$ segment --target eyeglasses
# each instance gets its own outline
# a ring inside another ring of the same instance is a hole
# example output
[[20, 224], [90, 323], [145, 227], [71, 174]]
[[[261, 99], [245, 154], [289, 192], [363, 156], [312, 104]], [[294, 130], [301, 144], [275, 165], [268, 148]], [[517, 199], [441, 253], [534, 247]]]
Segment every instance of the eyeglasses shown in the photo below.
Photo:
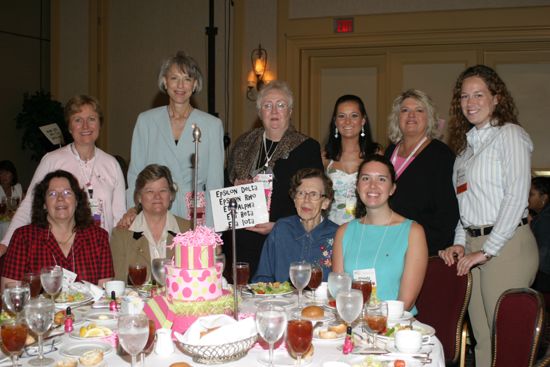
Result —
[[268, 102], [263, 104], [262, 104], [261, 108], [265, 111], [272, 111], [274, 107], [278, 110], [276, 111], [285, 111], [288, 107], [288, 105], [284, 102], [277, 102], [274, 104], [270, 102]]
[[303, 200], [307, 197], [312, 201], [317, 201], [326, 196], [325, 194], [322, 194], [316, 191], [307, 192], [303, 191], [297, 191], [294, 198], [297, 199]]
[[47, 195], [47, 198], [57, 199], [58, 197], [62, 197], [65, 199], [70, 198], [74, 196], [74, 192], [73, 191], [69, 189], [66, 189], [59, 192], [54, 190], [47, 192], [46, 197]]

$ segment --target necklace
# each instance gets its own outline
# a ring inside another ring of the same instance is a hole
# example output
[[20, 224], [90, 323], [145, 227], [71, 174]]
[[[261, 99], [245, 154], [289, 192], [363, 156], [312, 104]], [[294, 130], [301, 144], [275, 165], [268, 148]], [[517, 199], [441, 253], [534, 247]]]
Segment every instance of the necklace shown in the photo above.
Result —
[[[93, 192], [91, 181], [92, 180], [95, 166], [95, 147], [94, 150], [94, 154], [91, 159], [87, 161], [83, 161], [74, 147], [74, 143], [70, 145], [71, 149], [78, 161], [81, 174], [84, 179], [84, 182], [90, 196], [92, 198]], [[91, 168], [88, 175], [87, 171], [87, 162], [92, 161]]]
[[[393, 210], [390, 210], [390, 216], [385, 226], [384, 232], [382, 237], [378, 245], [372, 268], [375, 268], [377, 261], [378, 255], [384, 241], [393, 216]], [[366, 219], [366, 215], [365, 218], [365, 222], [363, 227], [362, 228], [360, 244], [358, 248], [357, 253], [355, 265], [355, 269], [357, 269], [358, 261], [360, 253], [361, 248], [363, 243], [363, 237], [366, 224], [367, 226]]]
[[[263, 145], [266, 158], [264, 165], [263, 165], [265, 169], [267, 169], [270, 161], [277, 149], [278, 145], [277, 143], [272, 141], [268, 151], [268, 148], [267, 150], [266, 135], [264, 130], [263, 137]], [[275, 146], [273, 150], [273, 152], [271, 152], [272, 147]]]
[[[63, 241], [57, 241], [61, 246], [65, 247], [69, 242], [75, 234], [74, 228], [73, 228], [69, 236]], [[55, 235], [54, 236], [55, 238]]]

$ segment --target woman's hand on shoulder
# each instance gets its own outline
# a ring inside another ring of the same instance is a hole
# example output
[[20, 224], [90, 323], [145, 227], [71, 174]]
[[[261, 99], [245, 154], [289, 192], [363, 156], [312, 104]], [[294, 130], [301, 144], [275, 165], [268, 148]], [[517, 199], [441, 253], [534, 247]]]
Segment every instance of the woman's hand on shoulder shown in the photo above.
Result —
[[254, 232], [264, 235], [267, 235], [271, 232], [273, 227], [275, 223], [273, 222], [265, 222], [267, 223], [263, 223], [257, 224], [252, 227], [247, 227], [244, 229]]
[[130, 208], [123, 216], [119, 221], [117, 224], [117, 228], [126, 229], [128, 229], [131, 225], [135, 219], [137, 215], [137, 210], [134, 208]]
[[454, 260], [458, 261], [463, 258], [465, 253], [464, 246], [460, 245], [453, 245], [444, 250], [439, 250], [438, 254], [444, 261], [446, 265], [451, 266], [456, 261]]

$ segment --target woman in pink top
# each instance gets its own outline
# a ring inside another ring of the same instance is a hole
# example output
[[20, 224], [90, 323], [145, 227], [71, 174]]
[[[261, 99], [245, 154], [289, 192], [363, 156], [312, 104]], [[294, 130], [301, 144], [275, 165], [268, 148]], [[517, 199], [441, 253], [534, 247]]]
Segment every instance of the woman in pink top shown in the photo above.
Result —
[[98, 101], [93, 97], [85, 95], [78, 95], [70, 99], [65, 106], [65, 119], [74, 142], [56, 150], [48, 153], [43, 157], [33, 176], [28, 192], [11, 221], [9, 228], [0, 245], [0, 256], [4, 254], [15, 230], [31, 222], [31, 209], [35, 185], [41, 181], [47, 173], [60, 169], [70, 172], [78, 179], [80, 185], [87, 194], [94, 221], [98, 225], [105, 229], [110, 234], [113, 227], [126, 211], [125, 196], [125, 181], [120, 167], [115, 158], [95, 146], [103, 119], [103, 114]]

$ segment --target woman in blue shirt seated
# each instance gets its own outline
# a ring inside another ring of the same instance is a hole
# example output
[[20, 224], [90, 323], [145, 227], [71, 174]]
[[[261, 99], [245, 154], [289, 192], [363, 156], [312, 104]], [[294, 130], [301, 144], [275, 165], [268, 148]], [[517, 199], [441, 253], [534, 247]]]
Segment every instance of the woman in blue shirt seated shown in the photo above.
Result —
[[319, 264], [323, 271], [323, 281], [327, 280], [328, 274], [331, 270], [331, 260], [333, 239], [338, 225], [326, 218], [334, 194], [331, 181], [322, 170], [315, 168], [306, 168], [298, 171], [291, 179], [290, 195], [293, 200], [298, 215], [289, 216], [278, 220], [264, 243], [258, 269], [251, 282], [261, 282], [284, 281], [288, 280], [290, 263], [296, 261], [304, 260], [312, 264]]
[[355, 219], [339, 227], [335, 237], [333, 257], [333, 271], [338, 272], [344, 271], [355, 278], [368, 278], [376, 284], [376, 294], [379, 300], [402, 300], [406, 309], [416, 313], [414, 305], [422, 286], [427, 266], [428, 254], [426, 238], [421, 225], [394, 212], [390, 207], [388, 201], [396, 189], [394, 168], [388, 158], [378, 155], [371, 155], [364, 160], [359, 167], [356, 189], [358, 197]]

